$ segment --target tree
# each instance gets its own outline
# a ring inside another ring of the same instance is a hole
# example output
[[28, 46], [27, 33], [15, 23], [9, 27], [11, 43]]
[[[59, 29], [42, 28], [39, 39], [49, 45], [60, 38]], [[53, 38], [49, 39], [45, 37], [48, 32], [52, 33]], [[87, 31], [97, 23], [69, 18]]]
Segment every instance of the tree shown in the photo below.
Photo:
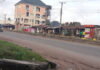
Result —
[[81, 26], [81, 23], [79, 22], [70, 22], [70, 26]]
[[46, 25], [50, 25], [50, 20], [46, 20]]
[[81, 26], [81, 23], [79, 22], [73, 22], [73, 25], [76, 26]]
[[8, 18], [8, 21], [11, 21], [11, 18]]
[[55, 26], [60, 26], [60, 23], [57, 21], [52, 21], [50, 25], [50, 26], [57, 27]]

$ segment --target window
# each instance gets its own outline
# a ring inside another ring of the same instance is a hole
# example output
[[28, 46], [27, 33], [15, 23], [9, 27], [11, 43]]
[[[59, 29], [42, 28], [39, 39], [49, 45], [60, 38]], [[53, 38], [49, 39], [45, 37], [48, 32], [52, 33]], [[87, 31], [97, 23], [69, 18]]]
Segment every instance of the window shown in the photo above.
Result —
[[45, 18], [46, 16], [47, 15], [43, 15], [42, 18]]
[[30, 16], [34, 16], [34, 14], [32, 13], [30, 13]]
[[29, 11], [29, 5], [26, 5], [26, 10]]
[[20, 22], [18, 18], [16, 18], [16, 23], [19, 23]]
[[23, 18], [21, 18], [21, 21], [23, 21]]
[[29, 16], [29, 12], [26, 12], [26, 16], [28, 17]]
[[36, 24], [40, 24], [40, 21], [38, 20], [36, 20]]
[[45, 21], [42, 21], [43, 24], [45, 24]]
[[28, 23], [28, 19], [24, 19], [24, 22], [27, 23]]
[[40, 18], [40, 14], [36, 14], [36, 17], [39, 18]]
[[20, 18], [16, 18], [16, 22], [20, 22]]
[[33, 23], [34, 23], [34, 19], [30, 19], [30, 22]]
[[37, 12], [40, 12], [40, 8], [38, 6], [36, 9]]

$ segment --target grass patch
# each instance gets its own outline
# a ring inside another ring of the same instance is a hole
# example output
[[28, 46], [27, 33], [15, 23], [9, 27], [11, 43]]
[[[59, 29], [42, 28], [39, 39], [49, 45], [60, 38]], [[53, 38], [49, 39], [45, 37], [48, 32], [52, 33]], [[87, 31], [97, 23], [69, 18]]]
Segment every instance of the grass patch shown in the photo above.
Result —
[[12, 43], [5, 41], [1, 41], [0, 39], [0, 59], [6, 58], [7, 59], [23, 60], [32, 61], [37, 61], [42, 62], [47, 61], [45, 59], [38, 54], [29, 50], [30, 49], [24, 48], [22, 47]]

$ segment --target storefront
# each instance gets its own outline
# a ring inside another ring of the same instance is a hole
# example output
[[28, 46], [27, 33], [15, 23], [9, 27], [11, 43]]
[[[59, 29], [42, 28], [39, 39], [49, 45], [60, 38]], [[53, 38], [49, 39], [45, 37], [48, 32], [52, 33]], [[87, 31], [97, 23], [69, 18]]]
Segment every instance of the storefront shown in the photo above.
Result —
[[82, 26], [65, 26], [61, 27], [64, 29], [62, 31], [63, 35], [68, 36], [75, 36], [80, 37], [80, 32], [84, 32], [85, 28]]
[[24, 27], [23, 28], [25, 32], [30, 32], [31, 30], [31, 29], [30, 25], [24, 24]]
[[85, 29], [85, 38], [94, 38], [95, 34], [95, 25], [84, 25]]

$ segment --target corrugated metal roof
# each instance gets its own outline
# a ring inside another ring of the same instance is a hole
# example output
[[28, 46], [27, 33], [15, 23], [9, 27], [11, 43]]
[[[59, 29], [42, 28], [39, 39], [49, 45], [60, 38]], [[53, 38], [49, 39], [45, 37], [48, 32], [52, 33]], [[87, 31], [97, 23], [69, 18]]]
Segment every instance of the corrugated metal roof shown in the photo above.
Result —
[[82, 26], [62, 26], [63, 29], [84, 29], [86, 27]]
[[48, 5], [47, 5], [40, 0], [22, 0], [17, 3], [15, 4], [17, 5], [23, 3], [35, 5], [40, 6], [48, 7]]

